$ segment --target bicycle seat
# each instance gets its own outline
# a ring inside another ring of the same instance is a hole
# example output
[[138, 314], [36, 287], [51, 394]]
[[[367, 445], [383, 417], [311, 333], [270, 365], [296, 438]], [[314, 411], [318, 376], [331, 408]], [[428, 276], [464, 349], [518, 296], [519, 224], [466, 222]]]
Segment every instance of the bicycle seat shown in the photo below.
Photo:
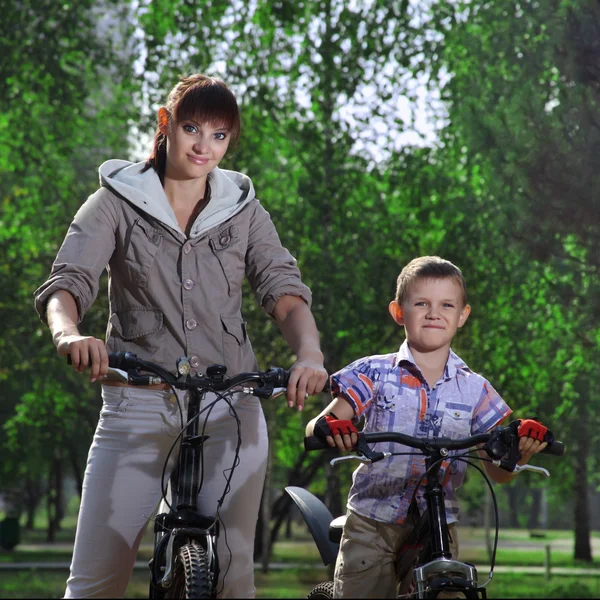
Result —
[[346, 515], [342, 515], [330, 521], [328, 532], [328, 536], [330, 541], [338, 544], [340, 543], [343, 529], [346, 519]]

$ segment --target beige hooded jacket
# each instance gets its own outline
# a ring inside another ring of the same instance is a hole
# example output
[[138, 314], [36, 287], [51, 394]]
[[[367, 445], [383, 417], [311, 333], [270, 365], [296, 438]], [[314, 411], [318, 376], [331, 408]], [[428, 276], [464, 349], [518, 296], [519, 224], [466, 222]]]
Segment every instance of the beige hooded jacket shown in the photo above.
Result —
[[251, 180], [243, 174], [216, 168], [209, 176], [212, 198], [194, 222], [189, 239], [180, 228], [156, 172], [152, 168], [142, 173], [144, 164], [110, 159], [99, 168], [101, 188], [88, 198], [76, 214], [45, 283], [35, 291], [35, 307], [42, 320], [46, 322], [46, 302], [59, 289], [67, 290], [75, 299], [81, 320], [96, 298], [103, 269], [108, 269], [110, 314], [106, 336], [108, 351], [132, 351], [141, 358], [154, 361], [175, 373], [178, 357], [188, 356], [195, 372], [204, 372], [209, 364], [226, 364], [229, 375], [256, 368], [256, 362], [241, 313], [243, 279], [246, 275], [260, 305], [271, 315], [277, 299], [284, 295], [298, 296], [311, 303], [310, 290], [302, 283], [295, 259], [282, 245], [269, 215], [256, 198]]

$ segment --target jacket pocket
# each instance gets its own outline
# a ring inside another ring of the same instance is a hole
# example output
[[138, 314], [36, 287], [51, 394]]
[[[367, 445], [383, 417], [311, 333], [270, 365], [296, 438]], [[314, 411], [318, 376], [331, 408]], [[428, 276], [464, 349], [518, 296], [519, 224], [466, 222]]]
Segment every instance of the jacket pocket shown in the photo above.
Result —
[[159, 249], [162, 243], [163, 235], [161, 231], [153, 227], [140, 218], [137, 218], [126, 235], [125, 246], [125, 265], [129, 272], [131, 279], [140, 287], [145, 287]]
[[245, 274], [245, 248], [242, 248], [242, 242], [239, 235], [239, 230], [237, 226], [228, 226], [221, 229], [209, 238], [209, 245], [220, 266], [227, 283], [228, 293], [231, 296], [239, 293], [242, 285]]
[[223, 358], [228, 370], [228, 375], [236, 374], [247, 370], [251, 370], [253, 366], [253, 356], [251, 348], [248, 342], [245, 322], [239, 317], [225, 316], [221, 315], [223, 350]]
[[127, 341], [133, 341], [145, 336], [149, 336], [158, 332], [163, 329], [163, 313], [158, 309], [140, 307], [121, 310], [117, 311], [110, 316], [110, 324], [117, 331], [121, 338]]

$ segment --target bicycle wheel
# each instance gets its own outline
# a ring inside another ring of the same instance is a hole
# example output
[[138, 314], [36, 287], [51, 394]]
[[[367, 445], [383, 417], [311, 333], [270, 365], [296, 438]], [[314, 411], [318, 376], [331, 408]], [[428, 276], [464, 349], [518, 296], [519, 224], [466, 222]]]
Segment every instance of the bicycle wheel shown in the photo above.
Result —
[[329, 600], [333, 599], [333, 591], [334, 585], [332, 581], [327, 581], [329, 582], [324, 582], [317, 585], [311, 590], [307, 596], [308, 599], [317, 600]]
[[214, 588], [213, 575], [210, 570], [208, 558], [205, 550], [197, 544], [186, 544], [179, 549], [176, 559], [173, 577], [173, 583], [165, 592], [165, 598], [178, 598], [182, 599], [201, 598], [214, 598]]

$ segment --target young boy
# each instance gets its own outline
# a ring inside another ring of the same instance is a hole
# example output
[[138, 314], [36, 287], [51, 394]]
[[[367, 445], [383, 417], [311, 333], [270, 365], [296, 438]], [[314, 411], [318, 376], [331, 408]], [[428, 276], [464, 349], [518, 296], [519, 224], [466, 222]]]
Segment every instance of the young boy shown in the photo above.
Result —
[[[396, 298], [389, 305], [389, 312], [396, 323], [405, 329], [406, 339], [397, 353], [365, 357], [354, 362], [331, 376], [332, 401], [325, 410], [307, 424], [306, 436], [315, 435], [342, 450], [351, 450], [358, 441], [352, 420], [365, 415], [364, 432], [391, 430], [424, 438], [444, 437], [457, 439], [489, 431], [509, 416], [512, 411], [486, 379], [472, 371], [450, 348], [453, 337], [469, 316], [465, 281], [460, 270], [450, 262], [435, 256], [426, 256], [412, 260], [398, 276]], [[423, 456], [393, 456], [372, 464], [362, 464], [355, 470], [347, 504], [348, 512], [335, 569], [334, 598], [395, 598], [397, 591], [407, 591], [411, 573], [401, 582], [397, 581], [396, 564], [399, 549], [416, 523], [416, 517], [426, 509], [421, 487], [416, 494], [416, 503], [410, 503], [425, 468]], [[467, 464], [454, 461], [443, 467], [446, 513], [451, 539], [452, 556], [457, 559], [458, 547], [456, 529], [458, 506], [456, 490], [462, 483]], [[522, 456], [518, 464], [524, 464], [547, 444], [523, 435], [518, 442]], [[484, 461], [485, 468], [491, 478], [498, 483], [509, 481], [513, 475]], [[402, 452], [402, 446], [377, 444], [378, 451]]]

